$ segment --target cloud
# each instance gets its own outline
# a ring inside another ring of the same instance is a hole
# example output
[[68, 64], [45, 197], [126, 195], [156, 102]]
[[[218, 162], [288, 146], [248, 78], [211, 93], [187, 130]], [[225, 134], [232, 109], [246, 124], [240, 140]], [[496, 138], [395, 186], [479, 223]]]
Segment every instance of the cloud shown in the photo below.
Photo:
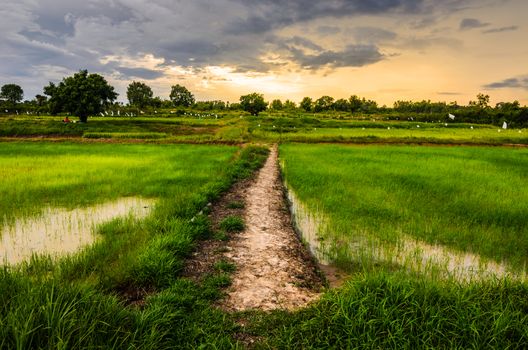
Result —
[[235, 0], [245, 5], [249, 14], [246, 18], [240, 17], [228, 24], [225, 29], [226, 34], [262, 33], [294, 24], [322, 18], [339, 18], [366, 15], [373, 15], [401, 13], [407, 14], [423, 12], [430, 2], [425, 0], [377, 0], [373, 1], [357, 0], [342, 0], [326, 1], [298, 0], [283, 1], [279, 0]]
[[488, 30], [484, 30], [483, 33], [485, 34], [498, 33], [510, 31], [515, 31], [519, 29], [519, 27], [515, 25], [513, 26], [508, 26], [504, 27], [494, 28]]
[[359, 67], [375, 63], [385, 59], [384, 55], [380, 53], [379, 49], [375, 46], [371, 45], [348, 45], [347, 47], [339, 51], [328, 50], [313, 54], [308, 54], [302, 51], [303, 50], [292, 49], [292, 59], [302, 67], [306, 69], [319, 69], [325, 67], [333, 68], [346, 67]]
[[454, 96], [461, 95], [461, 93], [457, 92], [441, 91], [443, 92], [437, 92], [438, 95], [449, 96]]
[[337, 34], [341, 32], [341, 30], [339, 27], [335, 26], [324, 25], [322, 26], [317, 27], [317, 33], [324, 36], [328, 35], [332, 35]]
[[392, 31], [391, 31], [376, 27], [368, 27], [365, 26], [361, 27], [357, 27], [350, 30], [350, 32], [354, 37], [357, 42], [363, 43], [367, 43], [376, 44], [393, 41], [398, 38], [398, 34]]
[[[28, 94], [41, 92], [41, 88], [50, 80], [56, 81], [81, 69], [106, 75], [125, 84], [127, 80], [140, 78], [161, 84], [171, 80], [192, 81], [199, 74], [212, 66], [230, 68], [236, 74], [278, 74], [285, 71], [296, 72], [303, 70], [330, 70], [343, 67], [361, 67], [387, 59], [389, 55], [382, 53], [387, 46], [398, 47], [393, 41], [401, 43], [405, 40], [398, 29], [393, 31], [386, 29], [384, 19], [401, 19], [401, 23], [409, 23], [425, 17], [432, 23], [440, 14], [452, 13], [473, 4], [481, 4], [481, 0], [333, 0], [316, 2], [311, 0], [197, 0], [189, 1], [153, 0], [87, 0], [79, 1], [57, 0], [3, 0], [0, 9], [0, 80], [8, 82], [29, 82]], [[417, 40], [410, 44], [425, 47], [454, 45], [455, 41], [437, 37], [416, 31]]]
[[128, 78], [135, 77], [148, 80], [152, 80], [160, 77], [163, 76], [164, 72], [163, 71], [153, 70], [145, 68], [138, 68], [120, 67], [116, 67], [116, 70], [127, 77]]
[[478, 28], [486, 27], [490, 25], [490, 23], [481, 22], [480, 20], [472, 18], [465, 18], [460, 22], [459, 29], [462, 30], [468, 30]]
[[519, 88], [521, 89], [528, 90], [528, 76], [522, 76], [518, 77], [510, 78], [504, 80], [487, 84], [483, 86], [486, 89], [492, 89], [515, 88]]

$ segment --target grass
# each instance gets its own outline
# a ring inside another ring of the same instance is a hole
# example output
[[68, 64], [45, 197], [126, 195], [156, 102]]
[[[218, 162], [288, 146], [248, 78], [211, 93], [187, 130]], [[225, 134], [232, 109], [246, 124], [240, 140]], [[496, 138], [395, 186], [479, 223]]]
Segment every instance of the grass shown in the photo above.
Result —
[[[44, 256], [36, 257], [21, 266], [4, 267], [0, 271], [0, 347], [5, 348], [195, 348], [199, 346], [236, 347], [233, 335], [237, 327], [227, 315], [212, 308], [211, 303], [222, 295], [220, 290], [231, 282], [224, 271], [231, 269], [224, 263], [215, 274], [208, 276], [199, 284], [180, 278], [179, 274], [185, 259], [193, 249], [196, 241], [211, 236], [210, 227], [206, 216], [196, 214], [228, 188], [235, 181], [251, 174], [265, 159], [268, 150], [252, 146], [239, 150], [235, 147], [208, 146], [110, 145], [48, 144], [2, 143], [3, 156], [9, 166], [12, 176], [20, 176], [13, 182], [25, 183], [33, 194], [25, 194], [22, 188], [16, 193], [34, 201], [23, 201], [23, 207], [37, 209], [43, 205], [36, 195], [42, 193], [48, 198], [56, 199], [56, 204], [75, 206], [94, 201], [100, 201], [125, 194], [156, 196], [159, 202], [150, 218], [138, 222], [132, 218], [119, 218], [100, 226], [99, 232], [103, 239], [75, 255], [56, 260]], [[141, 308], [127, 307], [125, 301], [133, 302], [137, 292], [141, 295]], [[54, 174], [50, 168], [52, 164], [60, 165]], [[62, 171], [68, 171], [68, 181], [64, 181]], [[27, 181], [23, 169], [30, 173]], [[57, 186], [48, 186], [52, 180]], [[93, 183], [84, 183], [91, 178]], [[31, 165], [29, 169], [19, 167]]]
[[277, 312], [271, 315], [257, 316], [250, 331], [254, 336], [265, 335], [267, 339], [260, 348], [285, 349], [355, 349], [365, 348], [386, 349], [414, 349], [433, 348], [437, 349], [480, 348], [522, 349], [528, 340], [527, 285], [500, 283], [475, 284], [465, 287], [416, 279], [401, 275], [369, 274], [358, 276], [340, 289], [327, 293], [320, 301], [306, 309], [293, 313]]
[[296, 194], [309, 208], [327, 219], [327, 239], [331, 242], [338, 242], [334, 258], [345, 263], [354, 255], [352, 242], [357, 241], [358, 237], [372, 237], [388, 244], [397, 244], [399, 240], [409, 236], [433, 244], [441, 244], [460, 251], [473, 252], [486, 258], [509, 262], [516, 269], [524, 269], [528, 261], [526, 253], [528, 249], [528, 223], [525, 217], [528, 194], [520, 189], [528, 187], [527, 178], [524, 169], [528, 168], [528, 152], [522, 149], [487, 148], [479, 147], [357, 146], [326, 145], [282, 145], [281, 150], [285, 178]]
[[[151, 198], [165, 197], [172, 193], [177, 193], [181, 202], [186, 202], [220, 171], [221, 167], [232, 157], [237, 148], [230, 147], [210, 146], [198, 147], [187, 145], [176, 146], [151, 145], [132, 145], [28, 143], [5, 143], [0, 143], [0, 176], [4, 179], [0, 184], [0, 194], [3, 199], [0, 204], [0, 221], [27, 214], [34, 214], [47, 205], [71, 208], [85, 206], [126, 196], [141, 196]], [[200, 162], [192, 161], [199, 158]]]
[[227, 232], [239, 232], [244, 230], [245, 226], [243, 219], [237, 216], [227, 216], [226, 218], [222, 219], [223, 220], [219, 223], [219, 227], [223, 230]]
[[288, 144], [280, 146], [281, 158], [285, 180], [311, 212], [319, 218], [325, 231], [324, 241], [342, 248], [332, 251], [334, 261], [351, 273], [343, 287], [326, 292], [320, 300], [306, 308], [295, 312], [277, 311], [270, 314], [248, 313], [244, 314], [249, 326], [244, 330], [249, 336], [262, 339], [256, 348], [269, 349], [346, 349], [367, 348], [400, 349], [442, 348], [500, 348], [523, 349], [528, 341], [528, 287], [526, 283], [506, 278], [461, 283], [453, 279], [437, 279], [374, 260], [357, 260], [357, 255], [350, 252], [359, 237], [371, 236], [388, 245], [407, 235], [430, 242], [440, 242], [456, 250], [471, 250], [490, 258], [504, 259], [520, 269], [526, 260], [526, 225], [522, 213], [528, 198], [520, 189], [526, 187], [526, 151], [502, 148], [314, 145]]
[[[235, 181], [249, 176], [263, 163], [268, 151], [259, 147], [136, 144], [0, 142], [1, 197], [0, 212], [4, 222], [18, 216], [33, 215], [46, 205], [75, 208], [131, 195], [158, 199], [157, 207], [148, 219], [119, 218], [99, 226], [100, 241], [75, 255], [58, 260], [37, 256], [25, 265], [0, 268], [0, 348], [127, 348], [150, 349], [193, 348], [244, 348], [243, 339], [252, 339], [254, 348], [275, 349], [300, 348], [524, 348], [528, 340], [527, 284], [509, 279], [463, 282], [434, 279], [371, 260], [357, 261], [349, 248], [357, 235], [372, 238], [391, 247], [405, 236], [463, 251], [472, 251], [486, 258], [507, 261], [514, 269], [523, 269], [527, 257], [526, 194], [526, 150], [501, 147], [443, 147], [286, 144], [280, 148], [285, 178], [298, 196], [328, 229], [324, 242], [333, 247], [334, 260], [352, 273], [342, 288], [327, 291], [320, 300], [299, 311], [224, 313], [213, 306], [230, 282], [230, 275], [236, 267], [226, 261], [217, 261], [214, 272], [199, 283], [179, 277], [185, 259], [193, 250], [197, 240], [207, 238], [226, 239], [227, 228], [243, 227], [243, 221], [236, 217], [226, 219], [223, 230], [215, 235], [202, 211]], [[409, 142], [431, 140], [435, 143], [465, 142], [488, 143], [513, 142], [526, 143], [525, 138], [497, 132], [496, 127], [469, 130], [469, 125], [451, 125], [443, 131], [404, 122], [387, 130], [388, 122], [296, 117], [243, 117], [228, 114], [220, 119], [158, 117], [133, 119], [95, 118], [71, 132], [78, 138], [86, 133], [166, 133], [169, 137], [158, 141], [221, 142], [257, 140]], [[53, 131], [65, 126], [50, 118], [44, 118], [36, 124], [28, 120], [18, 135], [67, 135]], [[3, 120], [0, 129], [5, 137], [21, 130], [16, 122]]]

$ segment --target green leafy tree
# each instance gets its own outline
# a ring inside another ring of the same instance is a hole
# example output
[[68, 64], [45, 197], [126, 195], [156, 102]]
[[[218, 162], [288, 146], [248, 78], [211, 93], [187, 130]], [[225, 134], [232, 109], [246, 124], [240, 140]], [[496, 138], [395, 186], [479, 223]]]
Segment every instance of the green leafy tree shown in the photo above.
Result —
[[130, 83], [127, 89], [127, 97], [129, 101], [129, 104], [140, 108], [143, 108], [147, 106], [152, 105], [153, 99], [153, 92], [151, 88], [147, 85], [145, 83], [133, 81], [134, 82]]
[[271, 104], [271, 108], [274, 110], [282, 110], [283, 108], [283, 104], [281, 100], [279, 99], [274, 99]]
[[356, 95], [352, 95], [349, 99], [349, 103], [350, 111], [352, 112], [356, 112], [360, 110], [362, 105], [362, 102], [360, 98]]
[[469, 101], [469, 106], [472, 106], [477, 107], [481, 109], [485, 109], [489, 107], [490, 97], [489, 95], [485, 95], [481, 93], [480, 92], [477, 96], [477, 101]]
[[15, 84], [6, 84], [1, 87], [0, 94], [0, 98], [4, 99], [13, 105], [15, 105], [20, 102], [22, 101], [24, 93], [23, 90], [19, 85]]
[[344, 99], [339, 99], [334, 102], [333, 107], [336, 111], [339, 111], [346, 112], [350, 110], [350, 106], [348, 100]]
[[283, 108], [286, 110], [292, 110], [296, 109], [296, 103], [290, 100], [286, 100], [283, 105]]
[[47, 97], [43, 95], [37, 94], [35, 97], [35, 103], [37, 107], [37, 114], [40, 115], [40, 114], [44, 109], [47, 102]]
[[313, 104], [313, 100], [309, 97], [304, 97], [300, 104], [300, 107], [307, 112], [309, 112], [312, 110]]
[[51, 83], [44, 88], [44, 93], [50, 97], [49, 101], [51, 112], [55, 114], [61, 112], [67, 112], [78, 117], [81, 122], [87, 122], [88, 116], [99, 114], [116, 99], [118, 95], [102, 76], [97, 74], [88, 74], [88, 70], [82, 70], [72, 76], [64, 78], [58, 85]]
[[330, 110], [333, 106], [334, 98], [333, 98], [329, 96], [322, 96], [321, 98], [317, 99], [315, 103], [314, 110], [317, 112]]
[[254, 93], [250, 94], [246, 95], [240, 97], [240, 104], [242, 109], [256, 116], [262, 111], [266, 110], [268, 104], [266, 103], [262, 94]]
[[195, 103], [195, 99], [192, 93], [185, 87], [178, 84], [171, 87], [170, 99], [174, 105], [174, 106], [189, 107]]

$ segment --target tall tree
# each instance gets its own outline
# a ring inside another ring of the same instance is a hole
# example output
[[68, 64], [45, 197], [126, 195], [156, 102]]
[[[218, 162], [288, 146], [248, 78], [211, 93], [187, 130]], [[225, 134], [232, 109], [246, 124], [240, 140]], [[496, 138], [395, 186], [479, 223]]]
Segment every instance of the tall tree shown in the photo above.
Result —
[[129, 101], [129, 104], [140, 108], [143, 108], [152, 104], [153, 100], [153, 92], [151, 88], [147, 85], [145, 83], [133, 81], [134, 82], [130, 83], [127, 89], [127, 97]]
[[14, 105], [22, 101], [24, 93], [22, 88], [19, 85], [15, 84], [6, 84], [1, 87], [0, 93], [0, 97], [6, 100], [12, 104]]
[[313, 102], [311, 98], [309, 97], [304, 97], [300, 104], [300, 107], [306, 111], [306, 112], [310, 112], [312, 110]]
[[248, 112], [256, 116], [261, 112], [266, 110], [268, 103], [264, 99], [263, 94], [254, 93], [249, 94], [240, 97], [240, 104], [243, 110]]
[[192, 93], [185, 87], [178, 84], [171, 87], [170, 99], [173, 103], [176, 106], [189, 107], [195, 103], [195, 99]]
[[271, 108], [274, 110], [282, 110], [283, 108], [283, 104], [281, 100], [279, 99], [274, 99], [271, 104]]
[[49, 102], [53, 113], [64, 112], [68, 112], [78, 117], [81, 122], [87, 122], [88, 116], [101, 113], [110, 104], [117, 98], [118, 94], [114, 92], [114, 88], [108, 84], [106, 80], [101, 76], [97, 74], [88, 74], [88, 70], [82, 70], [72, 76], [64, 78], [58, 85], [51, 83], [44, 88], [44, 93], [50, 97]]
[[322, 97], [316, 100], [314, 110], [317, 112], [329, 110], [333, 107], [334, 98], [329, 96], [322, 96]]

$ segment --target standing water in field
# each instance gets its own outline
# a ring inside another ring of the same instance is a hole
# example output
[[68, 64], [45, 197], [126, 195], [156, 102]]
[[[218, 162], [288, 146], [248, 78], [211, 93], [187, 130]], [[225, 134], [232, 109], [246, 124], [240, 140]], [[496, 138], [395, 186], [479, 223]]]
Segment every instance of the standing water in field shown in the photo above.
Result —
[[[511, 267], [504, 263], [482, 258], [477, 254], [458, 251], [438, 244], [434, 245], [402, 235], [396, 245], [381, 242], [379, 239], [356, 236], [353, 240], [349, 237], [345, 240], [336, 239], [322, 211], [317, 210], [311, 211], [299, 200], [291, 188], [287, 187], [289, 201], [294, 223], [309, 246], [312, 253], [319, 261], [321, 269], [325, 272], [325, 268], [331, 267], [335, 248], [341, 248], [341, 253], [346, 252], [350, 261], [363, 262], [374, 264], [385, 263], [394, 266], [399, 266], [403, 269], [438, 278], [469, 282], [475, 280], [508, 278], [518, 280], [527, 280], [526, 272], [512, 272]], [[325, 237], [332, 242], [326, 243]], [[340, 247], [336, 242], [342, 242]]]
[[287, 195], [293, 220], [302, 237], [306, 242], [311, 252], [317, 259], [320, 263], [326, 265], [330, 263], [330, 260], [325, 248], [324, 243], [319, 233], [324, 224], [323, 215], [314, 214], [307, 209], [298, 199], [292, 189], [285, 184], [287, 191]]
[[2, 228], [0, 239], [0, 264], [16, 264], [28, 259], [35, 254], [47, 254], [55, 256], [76, 252], [81, 248], [94, 242], [97, 238], [95, 231], [97, 225], [119, 217], [130, 215], [137, 219], [145, 217], [152, 211], [154, 200], [131, 197], [127, 197], [111, 202], [89, 207], [71, 210], [46, 207], [38, 217], [17, 219], [14, 223], [5, 223]]

